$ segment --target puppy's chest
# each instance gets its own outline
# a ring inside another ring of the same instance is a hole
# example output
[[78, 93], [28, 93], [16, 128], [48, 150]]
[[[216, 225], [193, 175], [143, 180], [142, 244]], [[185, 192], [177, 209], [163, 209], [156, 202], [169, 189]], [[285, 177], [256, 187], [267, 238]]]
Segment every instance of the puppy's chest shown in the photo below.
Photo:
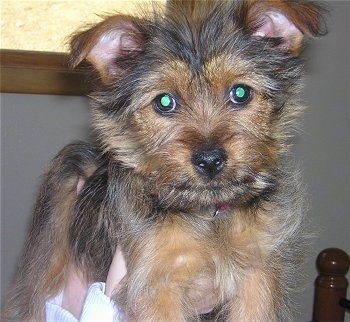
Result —
[[266, 214], [254, 214], [248, 211], [237, 210], [225, 205], [198, 210], [191, 213], [186, 213], [180, 220], [174, 219], [165, 220], [163, 228], [161, 231], [165, 230], [171, 232], [172, 239], [169, 243], [178, 244], [178, 249], [182, 249], [188, 252], [191, 248], [194, 253], [208, 253], [209, 258], [215, 258], [221, 261], [226, 261], [233, 264], [243, 253], [247, 265], [252, 264], [260, 259], [266, 258], [271, 252], [274, 247], [274, 241], [277, 237], [277, 232], [278, 220], [271, 219], [272, 214], [266, 219]]

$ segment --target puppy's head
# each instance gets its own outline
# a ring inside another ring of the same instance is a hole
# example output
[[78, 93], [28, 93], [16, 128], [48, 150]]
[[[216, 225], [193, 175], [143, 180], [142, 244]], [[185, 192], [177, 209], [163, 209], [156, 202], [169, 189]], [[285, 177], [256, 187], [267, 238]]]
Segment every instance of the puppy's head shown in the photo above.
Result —
[[299, 81], [301, 74], [299, 55], [304, 35], [317, 36], [322, 32], [321, 9], [313, 3], [277, 1], [190, 1], [174, 0], [169, 2], [164, 10], [156, 9], [147, 17], [136, 17], [121, 15], [112, 16], [93, 27], [74, 36], [72, 40], [72, 61], [74, 66], [86, 59], [93, 65], [100, 79], [96, 92], [92, 94], [93, 124], [103, 146], [117, 161], [150, 179], [150, 188], [160, 201], [169, 206], [190, 205], [210, 206], [224, 203], [246, 201], [274, 189], [279, 158], [285, 152], [291, 123], [299, 109], [292, 96], [299, 90]]

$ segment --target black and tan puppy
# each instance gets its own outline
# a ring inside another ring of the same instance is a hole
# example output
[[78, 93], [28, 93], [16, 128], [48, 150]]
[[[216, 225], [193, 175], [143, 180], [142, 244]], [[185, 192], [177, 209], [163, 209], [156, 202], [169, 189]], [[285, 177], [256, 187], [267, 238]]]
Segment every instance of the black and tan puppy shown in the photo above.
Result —
[[[98, 138], [98, 145], [77, 143], [64, 148], [52, 162], [40, 191], [30, 234], [15, 286], [10, 295], [4, 315], [7, 320], [42, 320], [45, 301], [59, 292], [64, 284], [68, 265], [74, 265], [84, 272], [87, 283], [105, 280], [117, 244], [122, 245], [128, 272], [114, 298], [127, 321], [184, 321], [199, 318], [188, 295], [195, 278], [202, 276], [213, 281], [217, 301], [216, 316], [229, 321], [280, 321], [290, 319], [290, 298], [307, 237], [305, 232], [303, 202], [299, 179], [289, 161], [290, 139], [295, 121], [301, 109], [295, 97], [299, 93], [302, 64], [299, 56], [304, 36], [319, 36], [322, 32], [322, 11], [316, 3], [295, 1], [170, 1], [165, 8], [154, 8], [151, 13], [140, 16], [115, 15], [74, 36], [71, 43], [73, 66], [86, 59], [92, 64], [98, 77], [95, 91], [91, 96], [93, 126]], [[82, 176], [86, 183], [80, 195], [76, 196], [76, 184]]]

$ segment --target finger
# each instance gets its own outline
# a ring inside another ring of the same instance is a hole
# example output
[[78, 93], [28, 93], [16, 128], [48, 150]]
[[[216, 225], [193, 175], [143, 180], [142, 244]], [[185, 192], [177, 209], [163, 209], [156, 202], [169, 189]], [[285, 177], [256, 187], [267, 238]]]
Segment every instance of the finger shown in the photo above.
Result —
[[126, 268], [124, 257], [121, 250], [120, 246], [118, 245], [109, 270], [106, 282], [105, 293], [108, 297], [110, 297], [117, 291], [121, 281], [126, 274], [127, 271]]
[[76, 190], [77, 188], [77, 195], [78, 193], [78, 196], [81, 191], [84, 185], [86, 180], [82, 177], [79, 177], [77, 184]]
[[78, 269], [72, 264], [70, 263], [67, 268], [66, 276], [66, 280], [63, 292], [62, 303], [62, 308], [68, 311], [74, 315], [78, 319], [80, 317], [88, 287], [88, 284], [84, 278], [82, 272]]

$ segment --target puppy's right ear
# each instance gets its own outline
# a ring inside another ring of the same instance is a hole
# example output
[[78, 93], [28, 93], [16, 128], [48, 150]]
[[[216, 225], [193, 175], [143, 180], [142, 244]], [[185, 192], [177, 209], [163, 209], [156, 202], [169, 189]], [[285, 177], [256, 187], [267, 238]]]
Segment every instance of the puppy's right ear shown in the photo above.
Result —
[[131, 67], [133, 62], [142, 50], [144, 38], [139, 28], [140, 24], [138, 19], [134, 17], [123, 15], [117, 15], [108, 18], [100, 23], [85, 31], [73, 35], [71, 42], [71, 67], [76, 67], [82, 60], [86, 59], [95, 67], [99, 74], [103, 83], [107, 84], [111, 83], [117, 78], [121, 76], [127, 69]]

